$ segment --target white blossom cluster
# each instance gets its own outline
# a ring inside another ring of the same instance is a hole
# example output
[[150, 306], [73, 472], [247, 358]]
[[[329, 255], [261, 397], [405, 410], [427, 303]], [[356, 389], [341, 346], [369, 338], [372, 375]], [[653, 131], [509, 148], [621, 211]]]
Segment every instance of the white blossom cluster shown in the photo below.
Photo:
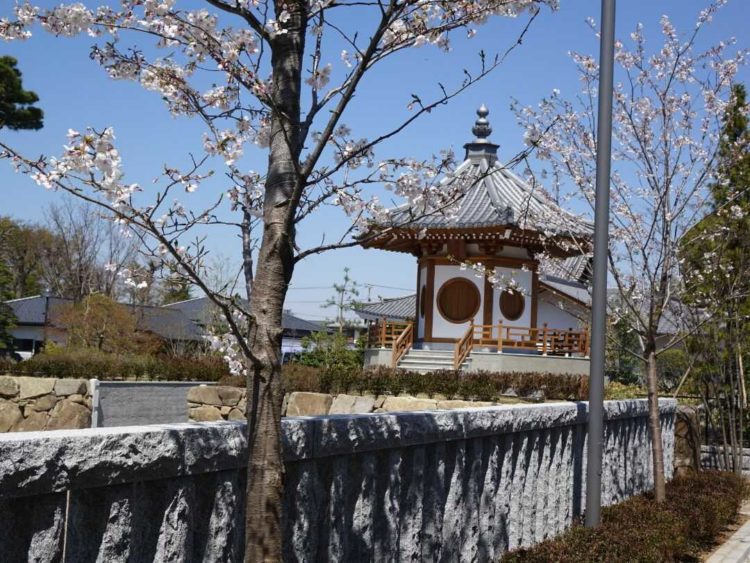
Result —
[[126, 184], [122, 182], [121, 158], [114, 144], [114, 132], [110, 127], [99, 133], [89, 128], [84, 135], [74, 130], [69, 130], [67, 137], [68, 141], [60, 158], [52, 158], [47, 161], [41, 161], [38, 170], [32, 173], [31, 177], [40, 185], [48, 189], [56, 188], [56, 182], [69, 175], [78, 173], [90, 177], [86, 181], [116, 207], [120, 206], [129, 200], [134, 193], [140, 190], [138, 184]]
[[[682, 35], [666, 15], [659, 21], [662, 40], [660, 44], [646, 44], [644, 25], [638, 24], [627, 41], [617, 40], [615, 50], [616, 63], [613, 120], [612, 171], [610, 187], [610, 248], [612, 275], [628, 303], [624, 311], [639, 318], [643, 331], [653, 324], [652, 314], [661, 314], [669, 300], [677, 298], [687, 285], [679, 276], [679, 241], [705, 212], [709, 185], [713, 180], [713, 165], [718, 145], [722, 119], [738, 69], [747, 62], [748, 50], [732, 50], [733, 38], [699, 50], [698, 33], [725, 2], [713, 2], [699, 14], [695, 28]], [[593, 209], [596, 172], [595, 103], [598, 87], [598, 65], [594, 57], [572, 52], [571, 57], [578, 68], [582, 90], [579, 95], [564, 97], [557, 89], [535, 106], [513, 105], [517, 120], [526, 130], [526, 139], [546, 177], [554, 182], [553, 189], [569, 201], [581, 200]]]
[[[200, 3], [177, 0], [122, 0], [118, 2], [66, 1], [55, 4], [18, 0], [13, 7], [0, 7], [0, 39], [7, 41], [28, 40], [36, 30], [63, 37], [87, 35], [97, 39], [90, 56], [112, 79], [132, 81], [161, 98], [172, 116], [193, 118], [204, 126], [202, 154], [189, 156], [187, 164], [167, 164], [151, 185], [125, 182], [123, 163], [115, 145], [113, 129], [72, 131], [60, 157], [29, 160], [3, 143], [1, 154], [43, 186], [85, 196], [110, 210], [121, 221], [147, 235], [155, 264], [175, 263], [180, 274], [195, 281], [206, 264], [204, 238], [192, 234], [208, 225], [240, 227], [248, 248], [257, 248], [254, 231], [265, 216], [266, 176], [246, 167], [248, 150], [277, 148], [281, 136], [288, 143], [301, 189], [299, 208], [293, 215], [297, 223], [323, 205], [336, 206], [351, 220], [345, 238], [366, 231], [371, 225], [391, 222], [393, 201], [383, 202], [366, 188], [374, 184], [385, 186], [395, 201], [404, 201], [412, 217], [436, 212], [451, 216], [461, 195], [461, 187], [440, 185], [437, 178], [453, 167], [453, 155], [448, 152], [421, 162], [407, 157], [386, 160], [376, 155], [376, 146], [400, 130], [398, 123], [372, 136], [355, 135], [338, 117], [337, 104], [353, 96], [363, 73], [401, 49], [430, 45], [449, 50], [451, 32], [460, 31], [471, 38], [490, 15], [515, 16], [543, 5], [555, 7], [558, 0], [399, 0], [385, 5], [384, 20], [378, 3], [358, 2], [350, 6], [334, 0], [308, 0], [307, 11], [267, 0], [237, 0]], [[279, 105], [279, 86], [284, 78], [272, 75], [274, 48], [300, 30], [307, 40], [296, 83], [303, 108], [290, 117]], [[216, 199], [197, 210], [192, 197], [209, 177], [227, 183], [212, 191]], [[361, 10], [361, 15], [337, 30], [330, 31], [342, 8]], [[324, 33], [342, 34], [346, 35], [333, 52], [323, 40]], [[147, 280], [129, 272], [127, 285], [139, 290]], [[444, 103], [467, 86], [463, 82], [431, 107]], [[408, 118], [431, 110], [420, 102]], [[227, 341], [217, 345], [229, 355], [236, 349]], [[288, 135], [292, 121], [299, 133]], [[215, 166], [224, 168], [216, 175]]]

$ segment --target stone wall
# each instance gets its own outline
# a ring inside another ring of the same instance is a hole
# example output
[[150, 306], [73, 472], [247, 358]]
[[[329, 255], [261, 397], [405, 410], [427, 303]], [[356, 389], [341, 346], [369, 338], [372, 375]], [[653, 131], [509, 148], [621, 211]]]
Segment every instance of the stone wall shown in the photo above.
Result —
[[29, 431], [90, 428], [91, 423], [91, 398], [86, 380], [26, 377], [0, 376], [0, 432], [18, 432]]
[[[562, 531], [582, 512], [585, 493], [587, 403], [552, 403], [445, 411], [287, 418], [282, 421], [282, 440], [286, 469], [283, 517], [285, 560], [291, 562], [338, 561], [494, 561], [508, 549], [529, 545]], [[66, 561], [241, 561], [244, 510], [243, 501], [246, 447], [244, 422], [217, 422], [1, 435], [0, 440], [0, 520], [6, 525], [0, 537], [0, 561], [59, 561], [64, 548]], [[602, 502], [612, 504], [653, 486], [646, 400], [606, 402]], [[665, 466], [671, 478], [675, 401], [661, 400]]]
[[[475, 401], [431, 399], [422, 397], [354, 395], [343, 394], [335, 395], [307, 392], [293, 392], [285, 396], [282, 408], [282, 416], [315, 416], [349, 414], [359, 414], [435, 410], [447, 410], [463, 408], [492, 406], [500, 403]], [[199, 422], [227, 420], [245, 420], [246, 400], [246, 389], [234, 387], [201, 385], [190, 389], [187, 395], [189, 420]]]
[[[721, 446], [713, 446], [701, 445], [701, 468], [728, 471], [733, 471], [733, 458], [731, 449], [728, 449], [726, 459], [724, 453], [724, 448]], [[750, 448], [745, 448], [741, 450], [742, 466], [742, 472], [746, 477], [750, 477]]]
[[675, 419], [675, 440], [674, 467], [676, 476], [688, 476], [701, 470], [701, 446], [700, 425], [696, 407], [681, 404], [677, 409]]

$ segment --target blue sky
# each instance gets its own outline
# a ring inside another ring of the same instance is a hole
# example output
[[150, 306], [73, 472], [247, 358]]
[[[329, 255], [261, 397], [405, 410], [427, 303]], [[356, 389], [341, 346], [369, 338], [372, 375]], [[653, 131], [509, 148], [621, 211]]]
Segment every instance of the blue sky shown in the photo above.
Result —
[[[30, 155], [59, 153], [68, 128], [114, 126], [128, 179], [145, 186], [158, 174], [164, 163], [185, 164], [189, 152], [200, 153], [202, 128], [191, 120], [170, 117], [158, 95], [132, 83], [111, 81], [88, 56], [94, 38], [58, 39], [37, 31], [29, 42], [2, 44], [0, 53], [15, 56], [24, 75], [25, 87], [38, 92], [45, 115], [45, 128], [38, 132], [0, 131], [4, 139]], [[559, 12], [542, 11], [523, 42], [497, 71], [447, 106], [436, 110], [377, 151], [377, 158], [408, 156], [423, 158], [452, 146], [460, 157], [463, 144], [471, 139], [470, 129], [478, 106], [483, 102], [491, 109], [492, 139], [501, 145], [500, 156], [507, 159], [522, 149], [522, 133], [509, 110], [511, 98], [531, 105], [557, 87], [565, 97], [574, 95], [578, 88], [577, 74], [567, 54], [569, 50], [598, 54], [598, 43], [585, 20], [589, 16], [599, 19], [599, 2], [592, 0], [561, 0]], [[520, 32], [526, 20], [495, 19], [481, 28], [474, 39], [455, 38], [452, 51], [446, 55], [431, 47], [416, 49], [392, 60], [366, 79], [345, 120], [357, 137], [373, 137], [403, 116], [413, 91], [428, 100], [440, 81], [447, 85], [460, 83], [463, 68], [475, 66], [479, 49], [491, 53], [505, 50]], [[360, 284], [374, 286], [362, 290], [362, 297], [397, 296], [414, 291], [416, 266], [414, 257], [373, 250], [354, 248], [311, 257], [297, 266], [286, 306], [301, 316], [317, 320], [335, 313], [319, 306], [333, 292], [328, 288], [340, 279], [345, 265]], [[659, 16], [667, 14], [682, 33], [691, 30], [698, 12], [707, 4], [702, 0], [630, 0], [618, 2], [617, 35], [625, 39], [638, 21], [644, 22], [647, 41], [656, 44], [660, 39]], [[6, 163], [0, 163], [0, 214], [41, 223], [43, 207], [63, 196], [38, 187], [25, 177], [16, 174]], [[741, 47], [750, 44], [750, 1], [731, 0], [702, 35], [703, 46], [736, 36]], [[316, 244], [324, 232], [332, 236], [346, 225], [340, 214], [326, 211], [306, 224], [299, 233], [302, 247]], [[217, 231], [208, 245], [231, 261], [239, 254], [239, 242], [231, 233]], [[249, 148], [242, 164], [249, 169], [264, 170], [267, 155], [260, 149]], [[215, 196], [222, 187], [216, 183], [194, 197], [197, 205]], [[331, 49], [330, 63], [337, 67], [339, 49]], [[748, 82], [748, 70], [743, 68], [741, 79]], [[0, 8], [0, 16], [9, 15], [7, 8]]]

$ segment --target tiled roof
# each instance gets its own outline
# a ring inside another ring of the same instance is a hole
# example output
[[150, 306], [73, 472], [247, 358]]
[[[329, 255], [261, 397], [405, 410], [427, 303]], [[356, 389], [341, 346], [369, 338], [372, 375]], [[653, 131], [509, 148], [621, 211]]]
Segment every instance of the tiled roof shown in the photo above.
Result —
[[580, 255], [562, 259], [551, 258], [540, 263], [540, 273], [547, 276], [564, 280], [572, 280], [586, 284], [591, 281], [593, 262], [593, 258], [588, 255]]
[[497, 227], [516, 227], [556, 235], [578, 237], [588, 239], [593, 235], [593, 224], [573, 215], [556, 204], [539, 187], [533, 188], [503, 165], [486, 159], [469, 158], [459, 165], [455, 171], [440, 183], [445, 190], [464, 194], [454, 214], [433, 213], [425, 217], [412, 218], [407, 208], [399, 208], [392, 214], [394, 226], [402, 223], [410, 228], [447, 229]]
[[590, 307], [591, 298], [587, 287], [577, 282], [555, 278], [547, 276], [541, 276], [540, 281], [543, 289], [545, 286], [555, 292], [567, 296]]
[[[206, 296], [166, 305], [165, 308], [179, 310], [196, 323], [203, 326], [210, 324], [217, 316], [217, 312], [215, 306]], [[282, 317], [282, 327], [286, 332], [307, 334], [315, 332], [324, 331], [325, 327], [321, 328], [318, 324], [300, 318], [284, 310]], [[247, 300], [241, 300], [243, 307], [247, 305]]]
[[[203, 330], [180, 311], [160, 307], [144, 306], [132, 306], [128, 304], [122, 304], [135, 314], [138, 328], [144, 330], [152, 332], [164, 338], [175, 340], [201, 340], [203, 336]], [[56, 297], [34, 296], [25, 298], [11, 300], [6, 302], [13, 311], [18, 325], [35, 325], [40, 326], [45, 323], [45, 314], [47, 314], [50, 324], [54, 324], [56, 312], [74, 302], [70, 299]]]
[[56, 307], [70, 303], [70, 300], [61, 299], [53, 297], [49, 297], [49, 309], [46, 309], [45, 297], [41, 296], [34, 296], [7, 301], [6, 303], [11, 309], [16, 317], [17, 323], [28, 325], [43, 325], [45, 321], [45, 310], [51, 310]]
[[477, 112], [478, 118], [472, 130], [476, 138], [466, 145], [466, 159], [455, 170], [440, 181], [439, 188], [445, 195], [454, 193], [461, 199], [456, 208], [449, 213], [432, 213], [425, 217], [416, 215], [407, 205], [392, 210], [390, 226], [414, 229], [459, 229], [497, 227], [511, 227], [539, 232], [549, 235], [578, 237], [587, 241], [593, 236], [593, 224], [565, 210], [552, 200], [540, 186], [531, 186], [498, 161], [497, 154], [498, 147], [489, 140], [492, 129], [487, 118], [489, 111], [483, 105]]
[[375, 320], [385, 318], [389, 320], [405, 320], [414, 318], [416, 310], [416, 294], [406, 296], [397, 298], [385, 299], [381, 301], [361, 304], [355, 311], [360, 317], [366, 320]]

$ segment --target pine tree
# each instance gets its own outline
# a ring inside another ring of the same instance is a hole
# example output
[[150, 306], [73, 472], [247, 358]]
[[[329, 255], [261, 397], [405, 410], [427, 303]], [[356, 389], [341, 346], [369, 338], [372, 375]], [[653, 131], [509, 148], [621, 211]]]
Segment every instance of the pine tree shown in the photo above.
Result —
[[23, 90], [21, 71], [16, 68], [17, 60], [9, 56], [2, 56], [0, 60], [0, 129], [4, 127], [14, 130], [27, 129], [41, 130], [43, 123], [43, 111], [39, 108], [32, 105], [40, 100], [35, 92]]
[[193, 298], [191, 284], [187, 281], [181, 278], [168, 278], [163, 282], [162, 289], [162, 302], [164, 305], [189, 300]]

